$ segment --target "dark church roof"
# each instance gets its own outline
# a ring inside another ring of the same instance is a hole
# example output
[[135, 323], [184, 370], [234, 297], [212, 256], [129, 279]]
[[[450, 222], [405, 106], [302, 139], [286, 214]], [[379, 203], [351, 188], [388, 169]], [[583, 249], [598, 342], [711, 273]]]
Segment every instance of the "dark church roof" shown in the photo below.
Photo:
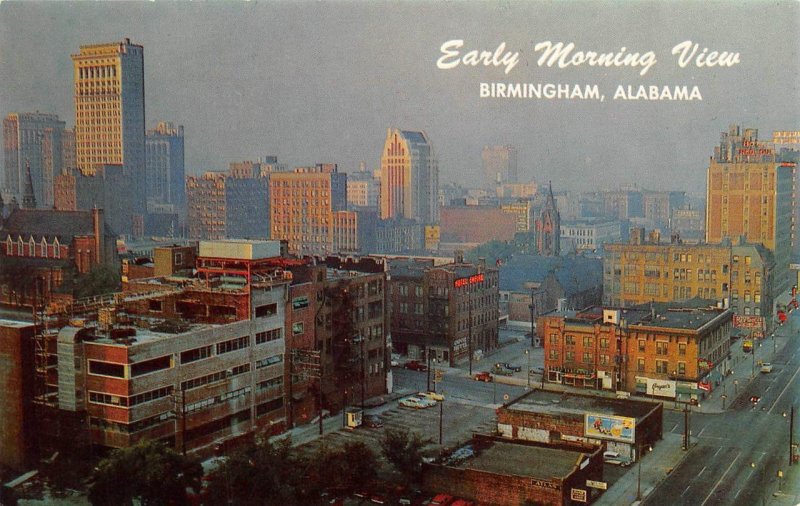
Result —
[[15, 241], [19, 235], [26, 241], [32, 235], [37, 242], [44, 236], [49, 242], [57, 237], [62, 244], [70, 243], [75, 236], [89, 236], [94, 234], [92, 211], [61, 211], [42, 209], [18, 209], [12, 210], [12, 212], [0, 227], [0, 239], [5, 240], [9, 234]]

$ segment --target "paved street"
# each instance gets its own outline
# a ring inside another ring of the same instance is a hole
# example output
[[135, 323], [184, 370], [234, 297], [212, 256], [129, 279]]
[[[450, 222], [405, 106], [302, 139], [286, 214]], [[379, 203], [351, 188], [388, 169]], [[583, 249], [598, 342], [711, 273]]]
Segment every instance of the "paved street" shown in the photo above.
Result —
[[[700, 407], [702, 412], [692, 413], [690, 423], [693, 443], [687, 456], [665, 481], [646, 498], [645, 503], [656, 505], [740, 505], [745, 506], [761, 504], [792, 505], [800, 502], [800, 465], [789, 466], [789, 414], [792, 404], [797, 408], [800, 403], [800, 341], [797, 330], [800, 326], [800, 316], [795, 312], [790, 323], [779, 329], [775, 347], [769, 337], [757, 351], [756, 360], [770, 361], [776, 365], [772, 373], [751, 375], [752, 365], [746, 361], [739, 362], [747, 373], [737, 375], [739, 384], [733, 392], [729, 385], [725, 388], [731, 401], [724, 412], [719, 404], [721, 393]], [[682, 420], [672, 424], [665, 420], [665, 431], [682, 432]], [[760, 401], [754, 406], [748, 401], [752, 395], [760, 396]], [[779, 480], [777, 475], [780, 470], [785, 476]], [[795, 429], [799, 425], [796, 418]], [[795, 442], [799, 435], [795, 432]]]

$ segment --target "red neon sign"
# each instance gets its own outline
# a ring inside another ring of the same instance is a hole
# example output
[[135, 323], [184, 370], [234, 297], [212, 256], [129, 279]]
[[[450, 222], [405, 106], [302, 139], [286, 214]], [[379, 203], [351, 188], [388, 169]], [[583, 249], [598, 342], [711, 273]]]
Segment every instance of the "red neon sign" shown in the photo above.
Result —
[[457, 288], [465, 286], [470, 285], [476, 284], [484, 281], [484, 274], [480, 273], [466, 278], [462, 278], [454, 280], [454, 286]]

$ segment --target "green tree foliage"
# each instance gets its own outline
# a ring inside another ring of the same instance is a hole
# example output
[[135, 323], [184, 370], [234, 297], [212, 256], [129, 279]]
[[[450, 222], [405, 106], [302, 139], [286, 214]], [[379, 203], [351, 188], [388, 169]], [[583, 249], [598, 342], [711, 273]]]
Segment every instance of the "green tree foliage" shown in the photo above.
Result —
[[380, 442], [383, 454], [405, 478], [407, 483], [418, 483], [421, 477], [422, 463], [422, 450], [428, 441], [424, 439], [416, 432], [412, 433], [404, 429], [399, 429], [395, 430], [387, 430], [383, 438]]
[[94, 505], [131, 505], [135, 499], [140, 505], [182, 505], [187, 504], [186, 488], [190, 487], [199, 491], [202, 468], [199, 463], [177, 453], [160, 442], [144, 441], [132, 447], [116, 450], [108, 457], [102, 460], [93, 473], [89, 493], [89, 500]]
[[109, 266], [101, 265], [91, 270], [88, 274], [76, 278], [75, 297], [80, 298], [104, 294], [114, 292], [119, 290], [121, 280], [119, 271]]

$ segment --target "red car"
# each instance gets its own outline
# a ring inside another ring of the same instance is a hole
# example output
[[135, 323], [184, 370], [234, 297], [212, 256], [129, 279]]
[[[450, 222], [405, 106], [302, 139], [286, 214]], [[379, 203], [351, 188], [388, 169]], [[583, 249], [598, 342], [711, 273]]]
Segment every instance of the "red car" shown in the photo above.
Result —
[[445, 506], [449, 506], [453, 502], [454, 498], [447, 494], [438, 494], [428, 503], [432, 506], [434, 505]]
[[486, 371], [482, 372], [476, 373], [473, 377], [473, 379], [477, 381], [490, 382], [492, 381], [492, 374]]
[[409, 361], [404, 364], [404, 368], [412, 370], [424, 372], [427, 371], [427, 366], [424, 364], [416, 360], [413, 360]]

